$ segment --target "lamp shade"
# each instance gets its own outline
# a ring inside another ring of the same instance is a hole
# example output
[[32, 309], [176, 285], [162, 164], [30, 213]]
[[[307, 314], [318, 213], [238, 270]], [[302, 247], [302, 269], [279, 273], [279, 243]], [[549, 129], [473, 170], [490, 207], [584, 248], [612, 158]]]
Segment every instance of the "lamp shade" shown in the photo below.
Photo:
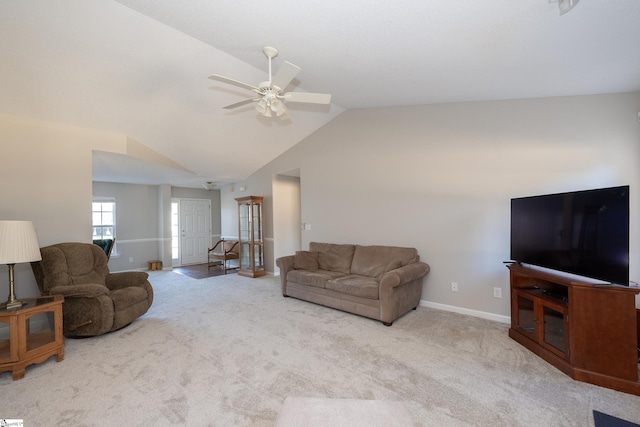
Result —
[[14, 221], [0, 220], [0, 264], [13, 264], [27, 262], [37, 261], [41, 260], [41, 255], [35, 227], [31, 221]]

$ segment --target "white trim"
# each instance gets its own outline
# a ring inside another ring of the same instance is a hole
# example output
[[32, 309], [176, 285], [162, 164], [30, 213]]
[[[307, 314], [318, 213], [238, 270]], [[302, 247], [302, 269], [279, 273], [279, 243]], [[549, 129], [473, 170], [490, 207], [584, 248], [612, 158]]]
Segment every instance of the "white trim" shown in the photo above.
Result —
[[[224, 235], [225, 236], [220, 235], [220, 237], [225, 239], [226, 240], [238, 240], [240, 239], [236, 236]], [[263, 240], [263, 242], [274, 242], [274, 238], [272, 237], [264, 237]]]
[[[140, 243], [151, 243], [166, 242], [171, 245], [171, 238], [146, 238], [144, 239], [138, 239], [120, 240], [116, 240], [116, 246], [119, 245], [121, 246], [124, 245]], [[121, 253], [115, 253], [115, 245], [114, 248], [114, 253], [111, 254], [111, 257], [115, 259], [120, 258]]]
[[110, 202], [116, 203], [116, 198], [112, 196], [92, 196], [92, 201], [95, 202], [99, 203]]
[[117, 240], [118, 245], [119, 244], [138, 243], [158, 242], [162, 242], [163, 241], [167, 242], [171, 242], [171, 238], [145, 238], [143, 239], [137, 239], [121, 240]]
[[468, 309], [460, 307], [453, 306], [421, 300], [419, 305], [441, 310], [448, 311], [457, 313], [486, 319], [498, 322], [507, 324], [511, 324], [511, 318], [508, 316], [499, 315], [491, 313]]

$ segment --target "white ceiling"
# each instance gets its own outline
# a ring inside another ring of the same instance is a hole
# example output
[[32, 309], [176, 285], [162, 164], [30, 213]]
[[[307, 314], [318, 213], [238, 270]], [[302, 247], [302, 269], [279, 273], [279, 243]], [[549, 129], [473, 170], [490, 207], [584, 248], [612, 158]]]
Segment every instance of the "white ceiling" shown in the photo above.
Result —
[[[571, 11], [560, 17], [557, 3], [541, 0], [326, 0], [319, 2], [284, 0], [257, 1], [169, 0], [1, 0], [0, 5], [0, 112], [113, 132], [129, 136], [193, 172], [186, 172], [116, 155], [96, 154], [94, 161], [95, 180], [200, 186], [204, 181], [229, 182], [243, 179], [347, 109], [640, 91], [640, 0], [583, 0]], [[267, 61], [260, 49], [266, 44], [277, 47], [281, 53], [274, 61], [274, 72], [285, 59], [303, 68], [288, 90], [332, 93], [332, 106], [289, 104], [290, 114], [287, 120], [263, 118], [249, 105], [230, 112], [221, 108], [251, 94], [241, 89], [206, 79], [214, 72], [255, 85], [266, 79]]]

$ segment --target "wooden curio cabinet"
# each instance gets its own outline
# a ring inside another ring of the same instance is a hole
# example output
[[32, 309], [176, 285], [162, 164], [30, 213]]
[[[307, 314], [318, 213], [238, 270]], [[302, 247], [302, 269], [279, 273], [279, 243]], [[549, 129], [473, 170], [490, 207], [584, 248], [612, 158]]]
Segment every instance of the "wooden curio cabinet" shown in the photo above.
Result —
[[257, 196], [248, 196], [246, 197], [236, 198], [238, 205], [239, 233], [240, 256], [239, 263], [239, 275], [250, 277], [259, 277], [265, 275], [264, 260], [263, 226], [262, 211], [263, 197]]

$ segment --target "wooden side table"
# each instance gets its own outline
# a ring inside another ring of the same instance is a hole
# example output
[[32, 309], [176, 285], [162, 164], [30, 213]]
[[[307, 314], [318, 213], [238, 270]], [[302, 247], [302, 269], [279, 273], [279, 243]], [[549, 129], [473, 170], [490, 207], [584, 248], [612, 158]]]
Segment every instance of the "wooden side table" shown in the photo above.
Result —
[[59, 295], [22, 299], [23, 307], [9, 310], [0, 310], [0, 372], [11, 371], [14, 381], [23, 378], [25, 374], [25, 368], [30, 365], [42, 363], [52, 356], [56, 356], [58, 363], [64, 359], [64, 339], [62, 331], [62, 305], [64, 297]]

